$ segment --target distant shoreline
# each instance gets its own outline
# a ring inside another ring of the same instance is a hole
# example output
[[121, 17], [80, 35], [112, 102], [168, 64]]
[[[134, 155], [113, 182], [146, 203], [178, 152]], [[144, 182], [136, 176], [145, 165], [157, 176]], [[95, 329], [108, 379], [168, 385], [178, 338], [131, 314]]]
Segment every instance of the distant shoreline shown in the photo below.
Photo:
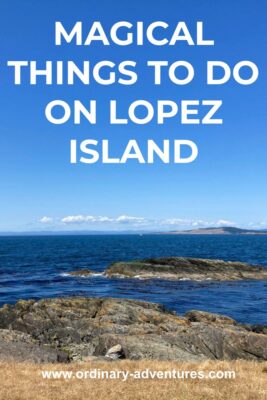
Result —
[[202, 228], [190, 230], [179, 231], [175, 231], [163, 232], [163, 234], [176, 234], [189, 235], [187, 234], [194, 235], [267, 235], [267, 230], [244, 229], [235, 227], [209, 227], [207, 228]]
[[201, 228], [189, 230], [165, 231], [134, 231], [130, 230], [120, 231], [66, 231], [40, 231], [4, 232], [0, 232], [0, 237], [44, 236], [80, 236], [103, 235], [111, 236], [120, 235], [137, 235], [141, 236], [146, 235], [236, 235], [267, 235], [267, 230], [245, 229], [234, 227], [209, 227], [207, 228]]

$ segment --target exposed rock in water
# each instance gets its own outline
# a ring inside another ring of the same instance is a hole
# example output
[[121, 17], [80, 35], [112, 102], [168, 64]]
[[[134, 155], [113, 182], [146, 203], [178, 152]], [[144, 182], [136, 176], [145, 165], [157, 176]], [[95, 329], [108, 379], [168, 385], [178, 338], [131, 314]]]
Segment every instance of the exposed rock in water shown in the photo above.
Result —
[[[267, 360], [267, 336], [262, 328], [261, 333], [254, 332], [249, 325], [242, 326], [230, 318], [219, 315], [196, 311], [189, 312], [185, 317], [180, 317], [157, 304], [133, 300], [102, 298], [84, 298], [74, 297], [70, 298], [45, 299], [38, 301], [20, 301], [14, 305], [6, 305], [0, 309], [0, 329], [8, 329], [11, 335], [19, 335], [19, 341], [24, 340], [25, 346], [31, 346], [32, 353], [37, 355], [31, 358], [40, 363], [38, 352], [50, 347], [55, 353], [54, 358], [60, 351], [67, 352], [71, 360], [89, 360], [95, 357], [103, 358], [107, 354], [117, 354], [122, 351], [125, 358], [132, 359], [148, 359], [198, 361], [205, 359], [230, 359]], [[0, 354], [7, 354], [9, 347], [8, 340], [0, 336]], [[26, 354], [21, 353], [17, 360], [28, 359]]]
[[90, 276], [95, 274], [95, 272], [94, 272], [89, 269], [79, 269], [81, 270], [72, 271], [68, 273], [68, 275], [81, 277], [85, 277]]
[[166, 258], [154, 258], [137, 261], [121, 262], [114, 263], [105, 271], [105, 275], [109, 277], [118, 277], [133, 278], [150, 279], [157, 278], [173, 280], [208, 280], [206, 279], [219, 281], [232, 280], [267, 279], [267, 268], [259, 266], [255, 266], [240, 262], [228, 262], [220, 260], [216, 260], [192, 258], [170, 257]]

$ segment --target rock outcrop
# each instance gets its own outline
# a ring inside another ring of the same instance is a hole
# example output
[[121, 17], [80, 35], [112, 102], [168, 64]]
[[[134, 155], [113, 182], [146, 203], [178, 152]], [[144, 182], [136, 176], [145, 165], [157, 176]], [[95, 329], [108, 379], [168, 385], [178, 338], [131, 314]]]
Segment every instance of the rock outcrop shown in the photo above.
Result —
[[23, 361], [39, 363], [69, 362], [69, 355], [65, 352], [54, 349], [48, 346], [43, 346], [38, 343], [31, 335], [21, 332], [13, 330], [4, 329], [0, 329], [0, 361]]
[[[8, 353], [15, 341], [22, 350], [21, 342], [25, 343], [25, 353], [20, 353], [18, 360], [27, 359], [27, 349], [29, 345], [33, 355], [31, 359], [37, 362], [46, 361], [65, 361], [64, 357], [60, 359], [59, 355], [68, 354], [69, 360], [89, 360], [95, 357], [113, 359], [121, 357], [131, 359], [152, 359], [197, 361], [205, 359], [228, 359], [267, 360], [267, 336], [262, 328], [259, 334], [250, 325], [242, 326], [230, 318], [219, 315], [196, 311], [189, 312], [184, 317], [180, 317], [157, 304], [123, 299], [101, 298], [86, 298], [74, 297], [70, 298], [45, 299], [38, 301], [20, 301], [14, 305], [5, 305], [0, 310], [0, 328], [4, 334], [0, 335], [0, 360], [2, 355]], [[44, 349], [52, 354], [45, 356], [38, 356]], [[11, 339], [6, 339], [5, 335], [10, 335]]]
[[219, 281], [234, 280], [267, 279], [267, 268], [259, 266], [255, 266], [240, 262], [230, 262], [219, 260], [202, 259], [194, 258], [169, 257], [167, 258], [154, 258], [137, 261], [121, 262], [114, 263], [105, 271], [105, 275], [109, 277], [120, 277], [131, 278], [150, 279], [157, 278], [173, 280], [214, 280]]

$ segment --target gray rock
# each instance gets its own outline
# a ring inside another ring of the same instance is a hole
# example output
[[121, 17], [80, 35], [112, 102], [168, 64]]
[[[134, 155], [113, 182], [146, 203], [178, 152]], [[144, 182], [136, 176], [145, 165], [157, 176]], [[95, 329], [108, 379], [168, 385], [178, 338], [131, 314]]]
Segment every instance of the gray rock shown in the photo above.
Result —
[[67, 362], [69, 359], [67, 353], [54, 349], [50, 348], [46, 346], [42, 346], [29, 335], [24, 333], [12, 330], [0, 329], [0, 361], [25, 361], [37, 363], [44, 363]]
[[237, 325], [236, 321], [229, 317], [223, 315], [212, 313], [201, 311], [193, 310], [186, 313], [185, 316], [190, 322], [214, 323], [217, 325]]
[[124, 352], [121, 345], [119, 344], [117, 344], [109, 349], [105, 355], [105, 357], [110, 358], [114, 360], [116, 359], [120, 359], [125, 358]]
[[192, 280], [215, 280], [219, 281], [232, 280], [267, 279], [267, 268], [247, 264], [239, 262], [228, 262], [221, 260], [216, 260], [192, 258], [170, 257], [164, 258], [154, 258], [136, 261], [122, 262], [118, 262], [114, 263], [105, 271], [105, 275], [109, 277], [116, 277], [133, 278], [148, 279], [157, 278], [173, 280], [183, 280], [187, 279]]
[[[101, 298], [86, 298], [75, 297], [67, 298], [44, 299], [39, 301], [20, 301], [14, 305], [5, 305], [0, 310], [0, 329], [8, 329], [17, 332], [29, 341], [33, 354], [37, 354], [36, 359], [38, 363], [39, 352], [52, 347], [55, 352], [53, 356], [55, 361], [59, 351], [64, 351], [68, 353], [71, 360], [88, 360], [92, 356], [102, 359], [107, 354], [118, 354], [119, 344], [125, 358], [130, 359], [150, 359], [196, 361], [208, 359], [223, 359], [230, 360], [240, 358], [250, 360], [267, 360], [267, 336], [263, 327], [257, 332], [249, 325], [244, 326], [228, 317], [199, 311], [191, 311], [184, 317], [180, 317], [158, 304], [123, 299]], [[7, 341], [2, 341], [2, 348], [6, 354], [10, 346]], [[20, 360], [27, 356], [26, 352], [21, 354]]]

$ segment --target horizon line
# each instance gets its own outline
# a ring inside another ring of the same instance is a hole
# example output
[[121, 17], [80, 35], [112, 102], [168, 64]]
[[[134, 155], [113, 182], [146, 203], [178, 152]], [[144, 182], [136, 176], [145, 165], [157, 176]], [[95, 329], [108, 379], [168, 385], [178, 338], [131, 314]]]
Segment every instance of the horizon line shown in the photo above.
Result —
[[27, 236], [35, 235], [33, 236], [42, 235], [52, 236], [55, 235], [101, 235], [124, 235], [157, 234], [179, 234], [179, 231], [181, 234], [185, 233], [201, 231], [232, 230], [237, 230], [243, 232], [262, 232], [267, 234], [267, 229], [253, 228], [242, 228], [235, 226], [223, 226], [219, 227], [206, 227], [186, 229], [160, 230], [135, 230], [131, 229], [125, 230], [54, 230], [48, 230], [16, 231], [0, 231], [0, 237], [7, 236]]

